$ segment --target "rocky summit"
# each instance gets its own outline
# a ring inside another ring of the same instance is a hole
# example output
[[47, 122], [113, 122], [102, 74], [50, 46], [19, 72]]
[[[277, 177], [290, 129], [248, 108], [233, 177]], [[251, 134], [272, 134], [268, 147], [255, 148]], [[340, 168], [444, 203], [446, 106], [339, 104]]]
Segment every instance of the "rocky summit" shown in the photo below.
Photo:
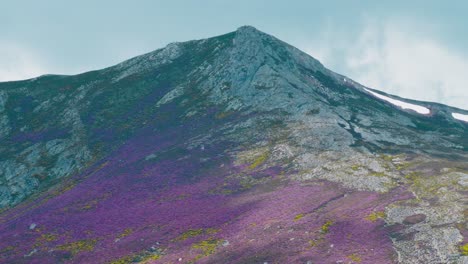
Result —
[[457, 117], [468, 116], [468, 111], [434, 103], [409, 100], [368, 88], [327, 69], [317, 60], [289, 45], [252, 27], [246, 26], [227, 34], [207, 39], [175, 43], [108, 68], [72, 76], [48, 75], [22, 81], [0, 83], [0, 263], [367, 263], [468, 263], [468, 123]]

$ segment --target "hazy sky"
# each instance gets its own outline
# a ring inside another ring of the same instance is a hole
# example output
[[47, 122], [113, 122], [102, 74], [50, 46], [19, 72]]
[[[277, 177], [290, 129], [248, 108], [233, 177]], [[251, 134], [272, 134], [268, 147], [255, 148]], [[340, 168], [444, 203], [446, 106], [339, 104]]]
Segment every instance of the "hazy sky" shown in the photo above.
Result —
[[147, 0], [122, 1], [116, 0], [40, 0], [18, 0], [12, 1], [0, 0], [0, 81], [23, 79], [47, 73], [72, 74], [109, 66], [131, 57], [162, 47], [171, 42], [203, 38], [230, 32], [243, 25], [252, 25], [285, 41], [307, 52], [331, 69], [370, 87], [409, 98], [439, 102], [468, 109], [468, 1], [372, 1], [311, 1], [237, 0], [233, 1], [213, 0], [169, 0], [165, 1]]

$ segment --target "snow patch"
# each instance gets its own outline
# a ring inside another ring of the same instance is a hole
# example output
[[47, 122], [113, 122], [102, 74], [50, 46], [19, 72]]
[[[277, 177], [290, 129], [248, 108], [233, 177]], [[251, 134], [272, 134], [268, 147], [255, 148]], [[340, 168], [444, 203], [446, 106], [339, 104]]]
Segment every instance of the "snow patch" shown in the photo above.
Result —
[[431, 113], [430, 109], [429, 109], [425, 107], [413, 104], [408, 103], [394, 99], [374, 92], [364, 88], [365, 90], [374, 96], [378, 98], [386, 101], [403, 109], [409, 109], [414, 111], [420, 114], [424, 114], [426, 115]]
[[458, 120], [459, 120], [463, 121], [468, 122], [468, 115], [466, 115], [458, 113], [452, 113], [452, 117]]

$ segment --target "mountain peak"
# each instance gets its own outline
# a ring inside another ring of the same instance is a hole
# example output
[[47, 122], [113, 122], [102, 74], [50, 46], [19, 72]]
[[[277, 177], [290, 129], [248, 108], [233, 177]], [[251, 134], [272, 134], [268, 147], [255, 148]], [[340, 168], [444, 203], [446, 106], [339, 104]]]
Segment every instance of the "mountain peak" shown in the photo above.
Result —
[[252, 40], [256, 40], [266, 38], [274, 38], [274, 37], [262, 31], [261, 31], [254, 27], [249, 25], [239, 27], [235, 32], [236, 34], [236, 38], [244, 38]]
[[253, 26], [249, 25], [245, 25], [240, 27], [235, 31], [240, 32], [259, 32], [264, 33], [262, 32]]

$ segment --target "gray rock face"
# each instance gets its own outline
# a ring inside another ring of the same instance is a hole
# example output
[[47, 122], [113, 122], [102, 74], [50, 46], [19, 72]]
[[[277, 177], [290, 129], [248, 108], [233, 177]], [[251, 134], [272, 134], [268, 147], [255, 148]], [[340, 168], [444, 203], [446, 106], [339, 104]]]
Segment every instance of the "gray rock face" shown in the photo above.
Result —
[[0, 207], [11, 206], [21, 201], [34, 192], [39, 187], [40, 181], [58, 179], [69, 175], [80, 170], [90, 160], [91, 156], [87, 148], [75, 146], [73, 140], [65, 140], [57, 139], [42, 143], [36, 143], [20, 153], [16, 159], [10, 159], [0, 162]]
[[9, 125], [9, 120], [7, 114], [3, 112], [5, 112], [5, 108], [7, 100], [7, 96], [6, 92], [0, 90], [0, 139], [4, 138], [6, 136], [10, 133], [11, 129]]

